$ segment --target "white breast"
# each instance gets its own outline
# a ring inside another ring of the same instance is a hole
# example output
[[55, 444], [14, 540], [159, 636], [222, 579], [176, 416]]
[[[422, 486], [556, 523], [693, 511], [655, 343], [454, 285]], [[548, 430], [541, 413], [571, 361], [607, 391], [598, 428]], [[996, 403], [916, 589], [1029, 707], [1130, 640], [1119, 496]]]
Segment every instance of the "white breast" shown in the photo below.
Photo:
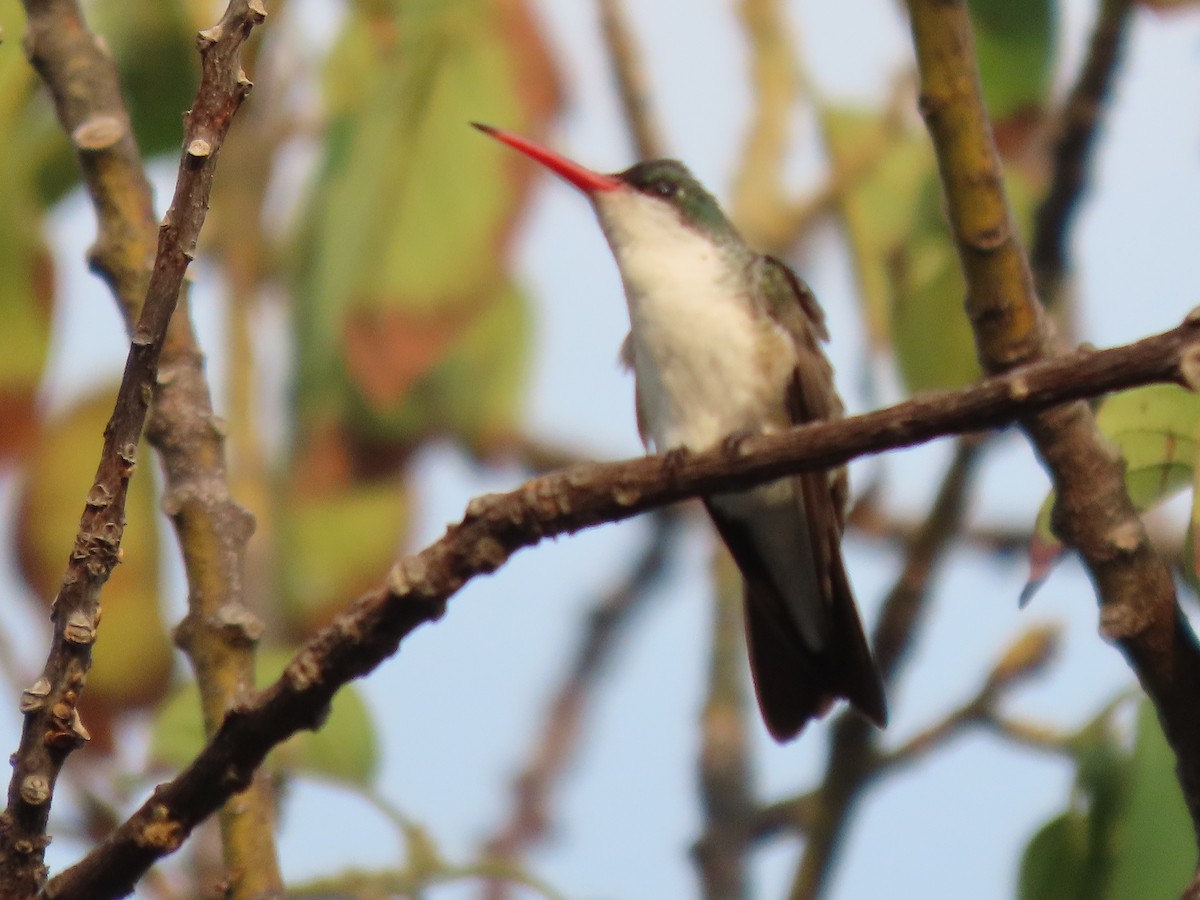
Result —
[[[783, 385], [766, 373], [764, 363], [770, 356], [782, 362], [792, 351], [784, 332], [753, 316], [751, 306], [737, 291], [746, 289], [739, 272], [731, 270], [720, 249], [699, 232], [683, 226], [673, 208], [635, 192], [615, 191], [596, 196], [596, 209], [622, 273], [632, 326], [632, 357], [644, 429], [659, 451], [684, 446], [694, 449], [709, 448], [731, 433], [762, 429], [767, 413], [781, 404]], [[779, 342], [765, 354], [763, 340]]]

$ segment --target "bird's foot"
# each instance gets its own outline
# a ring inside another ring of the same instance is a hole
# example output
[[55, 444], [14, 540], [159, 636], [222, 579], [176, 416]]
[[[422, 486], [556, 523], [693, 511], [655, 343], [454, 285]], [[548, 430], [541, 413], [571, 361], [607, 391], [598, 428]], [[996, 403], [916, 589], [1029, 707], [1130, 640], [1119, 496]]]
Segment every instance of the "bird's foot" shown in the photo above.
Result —
[[721, 445], [726, 455], [735, 457], [739, 457], [743, 455], [743, 446], [747, 439], [755, 436], [759, 433], [749, 430], [741, 430], [730, 433], [723, 439]]
[[667, 450], [662, 454], [664, 467], [668, 476], [673, 478], [678, 475], [692, 452], [685, 446], [678, 446]]

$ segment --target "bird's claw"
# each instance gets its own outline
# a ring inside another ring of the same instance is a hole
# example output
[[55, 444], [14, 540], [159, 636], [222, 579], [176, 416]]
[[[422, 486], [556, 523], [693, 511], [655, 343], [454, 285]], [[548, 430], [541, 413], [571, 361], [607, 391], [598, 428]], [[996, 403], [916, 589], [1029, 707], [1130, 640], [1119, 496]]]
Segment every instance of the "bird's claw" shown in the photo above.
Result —
[[741, 456], [743, 453], [743, 446], [746, 440], [754, 436], [755, 432], [748, 430], [740, 430], [727, 435], [722, 441], [722, 448], [727, 455], [734, 456]]
[[690, 454], [690, 450], [685, 446], [679, 446], [667, 450], [663, 455], [664, 466], [668, 475], [672, 477], [676, 476], [685, 464]]

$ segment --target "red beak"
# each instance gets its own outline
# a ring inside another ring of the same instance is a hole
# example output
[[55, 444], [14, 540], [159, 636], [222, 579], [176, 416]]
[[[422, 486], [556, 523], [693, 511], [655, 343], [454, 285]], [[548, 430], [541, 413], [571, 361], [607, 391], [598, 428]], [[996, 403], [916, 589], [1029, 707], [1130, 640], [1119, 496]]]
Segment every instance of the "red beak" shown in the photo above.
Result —
[[478, 123], [471, 123], [475, 128], [512, 147], [546, 167], [585, 193], [590, 195], [597, 192], [613, 190], [621, 187], [623, 183], [615, 176], [599, 173], [584, 167], [544, 147], [511, 132]]

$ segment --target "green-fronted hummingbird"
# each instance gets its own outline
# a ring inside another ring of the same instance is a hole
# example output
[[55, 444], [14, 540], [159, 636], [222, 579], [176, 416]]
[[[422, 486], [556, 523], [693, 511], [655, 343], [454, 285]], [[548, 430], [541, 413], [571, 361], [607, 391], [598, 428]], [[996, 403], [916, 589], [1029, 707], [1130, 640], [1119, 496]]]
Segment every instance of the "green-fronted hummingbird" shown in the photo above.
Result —
[[[617, 262], [626, 295], [631, 327], [621, 355], [634, 374], [638, 427], [645, 445], [659, 452], [705, 450], [750, 434], [777, 432], [802, 423], [842, 416], [843, 407], [820, 342], [828, 339], [823, 312], [806, 284], [780, 260], [751, 251], [713, 198], [679, 161], [662, 159], [641, 162], [616, 175], [597, 173], [516, 134], [476, 123], [477, 128], [540, 163], [587, 195]], [[747, 490], [706, 496], [703, 503], [743, 576], [746, 631], [755, 692], [768, 730], [778, 741], [790, 740], [841, 696], [881, 728], [887, 722], [884, 689], [856, 610], [840, 547], [847, 490], [844, 471], [803, 473]]]

